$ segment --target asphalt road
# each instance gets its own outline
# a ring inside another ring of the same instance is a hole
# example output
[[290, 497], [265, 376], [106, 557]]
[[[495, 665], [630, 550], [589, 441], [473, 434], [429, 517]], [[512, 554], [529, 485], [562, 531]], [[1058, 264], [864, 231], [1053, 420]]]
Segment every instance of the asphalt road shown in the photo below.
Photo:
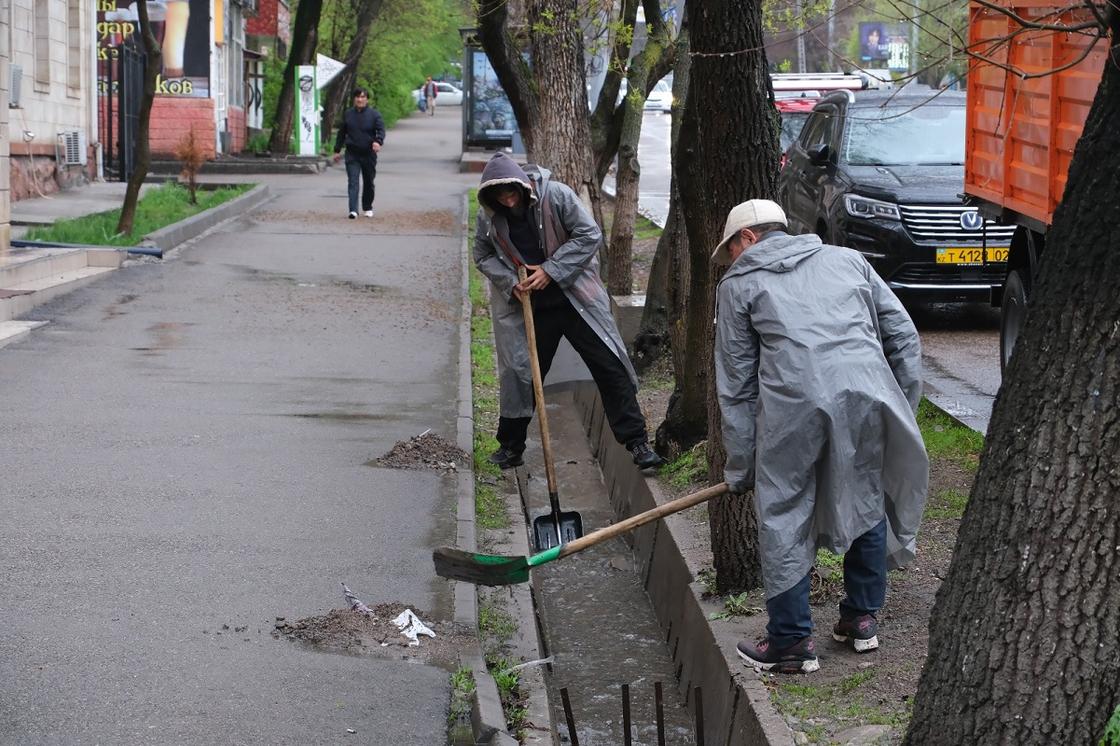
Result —
[[[982, 304], [943, 304], [928, 306], [911, 304], [909, 308], [921, 335], [927, 396], [966, 424], [982, 432], [986, 432], [992, 406], [1001, 381], [999, 366], [998, 311]], [[646, 216], [663, 225], [668, 213], [670, 176], [670, 115], [650, 112], [644, 115], [639, 154], [641, 171], [639, 208]], [[608, 179], [608, 187], [613, 189], [613, 179]]]
[[433, 576], [430, 549], [454, 542], [454, 480], [434, 472], [388, 470], [366, 465], [394, 444], [429, 428], [454, 442], [460, 296], [460, 231], [463, 179], [457, 172], [459, 109], [445, 109], [434, 119], [415, 117], [391, 131], [379, 166], [377, 219], [345, 220], [345, 176], [336, 168], [323, 175], [268, 178], [279, 197], [162, 263], [136, 264], [34, 312], [52, 324], [0, 352], [0, 564], [4, 569], [0, 624], [0, 743], [435, 744], [445, 740], [448, 671], [387, 656], [329, 654], [269, 635], [277, 616], [295, 620], [345, 606], [338, 584], [343, 580], [367, 603], [404, 602], [433, 622], [452, 618], [449, 584]]

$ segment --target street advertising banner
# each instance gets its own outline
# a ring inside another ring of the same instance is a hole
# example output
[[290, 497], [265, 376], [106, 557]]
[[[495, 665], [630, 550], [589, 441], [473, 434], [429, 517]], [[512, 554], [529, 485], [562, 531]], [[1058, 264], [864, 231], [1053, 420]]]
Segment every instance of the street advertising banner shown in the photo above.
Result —
[[905, 71], [909, 69], [910, 42], [909, 37], [909, 26], [905, 24], [890, 24], [882, 22], [860, 22], [859, 27], [860, 49], [860, 61], [874, 63], [868, 67], [885, 67], [893, 71]]
[[469, 96], [467, 102], [467, 144], [490, 146], [506, 146], [511, 143], [514, 130], [517, 126], [512, 108], [485, 52], [480, 49], [469, 49], [470, 67]]
[[320, 118], [318, 96], [318, 88], [316, 84], [316, 67], [312, 65], [300, 65], [295, 69], [296, 97], [296, 114], [294, 118], [296, 153], [302, 156], [313, 156], [318, 154]]
[[[148, 0], [148, 11], [153, 31], [162, 51], [162, 68], [156, 81], [156, 96], [207, 98], [210, 94], [210, 0]], [[110, 80], [114, 89], [119, 76], [106, 69], [120, 56], [119, 46], [132, 40], [142, 52], [143, 42], [139, 32], [139, 17], [135, 2], [129, 3], [125, 0], [96, 0], [99, 85], [100, 93], [109, 94]]]

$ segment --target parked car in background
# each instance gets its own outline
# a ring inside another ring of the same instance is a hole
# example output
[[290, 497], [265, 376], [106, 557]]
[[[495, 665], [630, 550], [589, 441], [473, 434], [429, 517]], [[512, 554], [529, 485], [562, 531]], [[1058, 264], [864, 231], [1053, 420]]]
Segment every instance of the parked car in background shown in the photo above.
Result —
[[[446, 82], [437, 82], [437, 107], [441, 105], [460, 106], [463, 102], [463, 94], [462, 90]], [[414, 103], [418, 104], [423, 92], [423, 85], [412, 92]]]
[[657, 82], [647, 98], [643, 107], [644, 111], [671, 112], [673, 103], [673, 96], [671, 86], [666, 80], [662, 79]]
[[802, 74], [776, 73], [771, 75], [771, 83], [774, 91], [775, 103], [781, 117], [780, 147], [783, 155], [781, 165], [785, 165], [785, 154], [789, 147], [798, 136], [811, 111], [823, 93], [838, 90], [861, 90], [867, 86], [867, 80], [858, 76], [838, 73]]
[[[671, 112], [673, 101], [671, 78], [665, 78], [656, 83], [643, 104], [643, 111]], [[616, 106], [620, 105], [628, 93], [628, 79], [622, 78], [618, 96], [616, 100]]]
[[909, 86], [891, 93], [844, 91], [821, 97], [788, 153], [788, 162], [779, 177], [779, 200], [787, 212], [792, 233], [816, 233], [826, 242], [859, 250], [898, 295], [930, 301], [986, 301], [1002, 286], [1013, 228], [988, 220], [962, 202], [965, 140], [965, 97], [959, 94]]

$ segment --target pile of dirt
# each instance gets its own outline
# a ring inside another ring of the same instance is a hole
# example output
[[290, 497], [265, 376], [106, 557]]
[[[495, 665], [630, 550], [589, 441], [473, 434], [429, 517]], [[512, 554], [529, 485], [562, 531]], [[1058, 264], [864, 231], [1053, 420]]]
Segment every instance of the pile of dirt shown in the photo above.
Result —
[[400, 441], [386, 454], [370, 462], [371, 466], [405, 469], [432, 469], [449, 472], [456, 471], [460, 465], [466, 466], [470, 461], [470, 456], [452, 443], [430, 432], [425, 432], [406, 441]]
[[319, 651], [355, 655], [371, 655], [401, 659], [413, 659], [452, 669], [459, 665], [458, 652], [471, 638], [467, 633], [452, 622], [430, 621], [422, 610], [412, 609], [435, 634], [435, 638], [420, 636], [418, 646], [409, 647], [409, 641], [391, 621], [410, 607], [397, 603], [387, 603], [371, 607], [372, 615], [349, 609], [334, 609], [324, 615], [308, 617], [295, 621], [289, 621], [283, 617], [277, 617], [271, 635], [278, 639], [283, 638], [312, 647]]

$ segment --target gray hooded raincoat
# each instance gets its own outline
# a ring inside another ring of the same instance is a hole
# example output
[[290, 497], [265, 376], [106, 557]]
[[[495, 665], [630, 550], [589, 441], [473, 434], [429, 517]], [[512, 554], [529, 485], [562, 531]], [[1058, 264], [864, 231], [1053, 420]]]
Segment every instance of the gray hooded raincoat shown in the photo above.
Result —
[[921, 393], [920, 346], [914, 325], [898, 299], [857, 251], [825, 245], [814, 235], [791, 236], [773, 232], [743, 253], [725, 274], [717, 289], [716, 380], [727, 453], [725, 480], [737, 490], [755, 489], [763, 578], [768, 599], [796, 585], [811, 570], [818, 547], [840, 554], [886, 516], [888, 565], [894, 568], [913, 560], [928, 484], [928, 459], [915, 417]]
[[510, 237], [506, 220], [485, 198], [485, 188], [503, 184], [518, 184], [527, 190], [531, 209], [548, 258], [541, 266], [563, 292], [574, 308], [622, 362], [637, 389], [637, 378], [611, 313], [609, 296], [599, 277], [597, 253], [602, 239], [601, 231], [572, 189], [562, 183], [552, 181], [550, 172], [545, 168], [531, 165], [523, 169], [511, 158], [499, 152], [488, 163], [483, 173], [479, 191], [480, 210], [478, 215], [473, 256], [476, 266], [491, 282], [491, 305], [499, 372], [501, 416], [511, 418], [532, 416], [533, 394], [527, 344], [521, 304], [513, 298], [512, 291], [518, 281], [517, 266], [523, 262]]

